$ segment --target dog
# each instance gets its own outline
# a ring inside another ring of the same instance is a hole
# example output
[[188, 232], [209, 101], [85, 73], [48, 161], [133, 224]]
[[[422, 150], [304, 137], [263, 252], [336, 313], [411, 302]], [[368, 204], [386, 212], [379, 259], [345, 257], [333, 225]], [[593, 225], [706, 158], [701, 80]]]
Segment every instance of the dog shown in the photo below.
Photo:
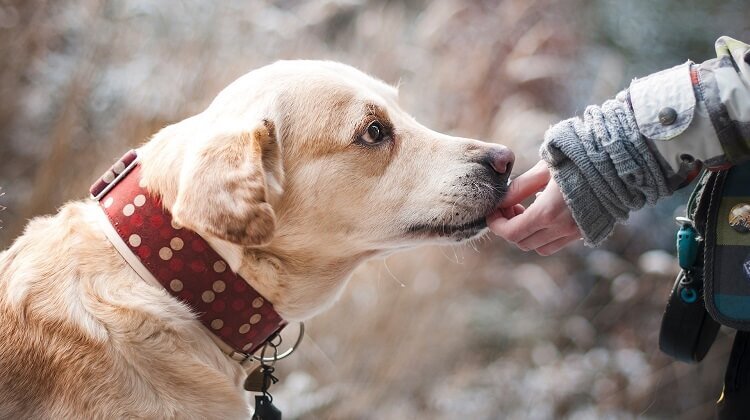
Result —
[[[485, 217], [495, 209], [506, 191], [514, 154], [503, 146], [440, 134], [421, 125], [399, 107], [397, 89], [347, 65], [322, 61], [279, 61], [246, 74], [221, 91], [205, 111], [163, 129], [138, 149], [139, 184], [160, 202], [176, 224], [203, 237], [230, 269], [267, 301], [285, 322], [308, 320], [334, 303], [355, 268], [366, 259], [426, 243], [457, 243], [486, 233]], [[0, 418], [249, 418], [248, 394], [242, 387], [247, 370], [218, 345], [215, 336], [196, 319], [196, 313], [160, 285], [145, 280], [119, 252], [103, 228], [102, 206], [92, 199], [65, 204], [56, 215], [32, 219], [21, 236], [0, 257]]]

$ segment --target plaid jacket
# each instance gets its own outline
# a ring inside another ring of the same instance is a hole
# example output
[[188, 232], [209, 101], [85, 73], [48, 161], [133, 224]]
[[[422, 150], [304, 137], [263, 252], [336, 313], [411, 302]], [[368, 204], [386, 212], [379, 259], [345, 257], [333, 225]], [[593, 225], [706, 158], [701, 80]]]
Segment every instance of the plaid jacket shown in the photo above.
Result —
[[683, 64], [632, 82], [629, 91], [631, 104], [639, 130], [663, 159], [663, 165], [672, 185], [684, 183], [694, 160], [701, 161], [707, 168], [720, 169], [750, 160], [750, 46], [728, 37], [721, 37], [716, 42], [717, 58], [698, 64], [689, 61]]

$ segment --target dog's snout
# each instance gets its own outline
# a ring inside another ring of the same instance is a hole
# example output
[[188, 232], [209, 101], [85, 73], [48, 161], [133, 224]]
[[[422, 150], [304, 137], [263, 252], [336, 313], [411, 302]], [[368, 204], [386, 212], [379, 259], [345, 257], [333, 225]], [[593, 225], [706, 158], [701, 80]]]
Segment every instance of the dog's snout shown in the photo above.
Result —
[[513, 152], [505, 146], [493, 146], [487, 151], [485, 158], [485, 163], [493, 169], [498, 174], [507, 176], [511, 172], [515, 157]]

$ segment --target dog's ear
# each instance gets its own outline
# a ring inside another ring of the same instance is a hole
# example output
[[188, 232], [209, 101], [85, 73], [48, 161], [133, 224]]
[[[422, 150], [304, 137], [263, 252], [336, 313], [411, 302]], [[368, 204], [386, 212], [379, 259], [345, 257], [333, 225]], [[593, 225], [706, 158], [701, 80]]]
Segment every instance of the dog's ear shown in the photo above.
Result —
[[[266, 244], [272, 239], [276, 226], [275, 212], [268, 201], [269, 180], [279, 190], [282, 176], [280, 149], [272, 122], [265, 120], [252, 130], [230, 130], [214, 133], [187, 154], [180, 173], [177, 195], [172, 210], [175, 223], [200, 233], [204, 233], [239, 245], [254, 246]], [[267, 172], [272, 176], [267, 179]]]

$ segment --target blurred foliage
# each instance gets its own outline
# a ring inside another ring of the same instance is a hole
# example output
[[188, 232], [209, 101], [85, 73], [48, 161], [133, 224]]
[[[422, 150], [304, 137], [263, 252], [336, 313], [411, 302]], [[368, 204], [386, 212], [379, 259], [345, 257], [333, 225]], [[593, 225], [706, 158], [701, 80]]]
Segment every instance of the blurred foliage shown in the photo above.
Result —
[[[400, 87], [403, 106], [429, 126], [442, 131], [504, 143], [516, 150], [519, 171], [533, 164], [544, 130], [552, 123], [582, 111], [587, 104], [602, 101], [628, 85], [629, 79], [692, 59], [698, 62], [713, 57], [713, 40], [723, 34], [750, 41], [746, 1], [670, 0], [656, 1], [454, 0], [196, 1], [0, 0], [0, 143], [3, 219], [0, 242], [5, 248], [22, 230], [27, 218], [53, 211], [67, 200], [84, 198], [89, 182], [126, 149], [137, 145], [163, 126], [199, 112], [223, 86], [249, 70], [282, 58], [326, 58], [354, 65]], [[601, 250], [574, 247], [550, 259], [524, 254], [493, 238], [456, 248], [424, 248], [364, 265], [336, 307], [309, 323], [310, 334], [299, 354], [279, 367], [283, 380], [276, 388], [277, 400], [288, 418], [521, 418], [709, 418], [719, 390], [732, 336], [722, 333], [706, 361], [694, 367], [671, 361], [656, 350], [660, 315], [675, 273], [672, 215], [685, 199], [684, 192], [656, 207], [636, 213]]]

